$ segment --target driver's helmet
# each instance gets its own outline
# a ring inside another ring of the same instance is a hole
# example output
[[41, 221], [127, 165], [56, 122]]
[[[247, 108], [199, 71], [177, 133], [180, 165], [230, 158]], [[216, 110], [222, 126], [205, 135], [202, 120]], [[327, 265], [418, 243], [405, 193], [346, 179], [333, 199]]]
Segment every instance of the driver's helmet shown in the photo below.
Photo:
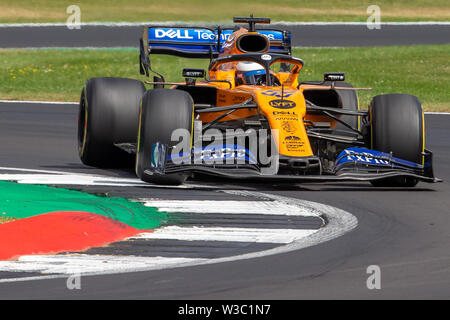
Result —
[[239, 62], [236, 67], [236, 86], [245, 84], [248, 85], [264, 85], [266, 82], [266, 72], [263, 66], [259, 64], [254, 62], [250, 62], [246, 61], [247, 62]]

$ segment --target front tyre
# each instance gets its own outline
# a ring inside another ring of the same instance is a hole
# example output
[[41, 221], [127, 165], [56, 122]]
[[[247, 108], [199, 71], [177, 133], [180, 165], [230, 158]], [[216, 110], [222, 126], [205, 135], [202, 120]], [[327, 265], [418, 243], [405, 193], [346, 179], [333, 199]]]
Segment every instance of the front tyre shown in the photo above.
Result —
[[139, 121], [138, 143], [136, 159], [136, 175], [144, 181], [157, 184], [172, 185], [182, 184], [186, 180], [187, 176], [183, 174], [150, 174], [145, 170], [150, 167], [150, 162], [152, 149], [152, 145], [158, 142], [165, 144], [170, 148], [176, 145], [177, 141], [171, 141], [172, 133], [178, 129], [184, 129], [190, 133], [192, 142], [193, 110], [193, 99], [187, 92], [179, 90], [158, 88], [146, 92], [143, 97], [141, 103]]
[[[416, 96], [404, 94], [387, 94], [374, 97], [369, 107], [369, 111], [371, 127], [371, 141], [372, 149], [387, 153], [391, 153], [395, 157], [416, 163], [423, 164], [424, 140], [424, 121], [421, 103]], [[372, 181], [373, 186], [394, 187], [412, 187], [419, 183], [417, 179], [409, 177], [398, 177]]]

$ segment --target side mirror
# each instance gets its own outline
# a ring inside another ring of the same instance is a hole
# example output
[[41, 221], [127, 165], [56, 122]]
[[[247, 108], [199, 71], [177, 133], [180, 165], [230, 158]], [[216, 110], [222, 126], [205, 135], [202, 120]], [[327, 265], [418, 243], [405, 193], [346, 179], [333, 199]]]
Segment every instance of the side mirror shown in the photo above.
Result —
[[341, 72], [326, 72], [328, 73], [324, 73], [324, 82], [327, 81], [333, 81], [331, 82], [338, 81], [345, 81], [345, 73]]
[[186, 78], [204, 78], [206, 73], [204, 69], [185, 68], [182, 72], [182, 76]]

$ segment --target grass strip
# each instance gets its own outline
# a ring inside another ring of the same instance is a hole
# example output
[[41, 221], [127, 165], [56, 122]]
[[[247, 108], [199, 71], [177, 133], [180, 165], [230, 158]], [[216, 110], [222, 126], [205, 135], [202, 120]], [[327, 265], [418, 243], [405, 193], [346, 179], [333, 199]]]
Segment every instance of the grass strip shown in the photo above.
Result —
[[[324, 72], [346, 72], [346, 81], [357, 87], [370, 87], [374, 90], [359, 92], [360, 106], [364, 108], [375, 95], [389, 93], [408, 93], [420, 97], [425, 111], [450, 111], [450, 91], [448, 85], [450, 81], [450, 45], [418, 45], [413, 46], [360, 47], [352, 48], [295, 48], [292, 55], [302, 58], [305, 64], [300, 76], [300, 81], [321, 80]], [[138, 49], [66, 49], [62, 50], [36, 49], [0, 50], [0, 99], [70, 101], [78, 101], [81, 90], [86, 80], [92, 77], [111, 76], [133, 78], [143, 80], [148, 79], [138, 74]], [[184, 67], [194, 67], [207, 68], [210, 60], [186, 59], [168, 56], [156, 56], [151, 56], [153, 68], [163, 74], [167, 81], [182, 81], [181, 72]]]

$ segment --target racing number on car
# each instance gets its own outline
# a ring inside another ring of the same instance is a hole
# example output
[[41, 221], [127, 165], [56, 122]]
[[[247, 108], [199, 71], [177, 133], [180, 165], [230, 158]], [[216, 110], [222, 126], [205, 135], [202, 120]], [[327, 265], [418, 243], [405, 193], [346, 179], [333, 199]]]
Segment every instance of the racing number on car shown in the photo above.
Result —
[[294, 92], [296, 91], [285, 91], [283, 92], [279, 90], [265, 90], [267, 91], [263, 91], [262, 94], [268, 96], [277, 97], [279, 98], [286, 97], [286, 98], [291, 96], [296, 93]]

